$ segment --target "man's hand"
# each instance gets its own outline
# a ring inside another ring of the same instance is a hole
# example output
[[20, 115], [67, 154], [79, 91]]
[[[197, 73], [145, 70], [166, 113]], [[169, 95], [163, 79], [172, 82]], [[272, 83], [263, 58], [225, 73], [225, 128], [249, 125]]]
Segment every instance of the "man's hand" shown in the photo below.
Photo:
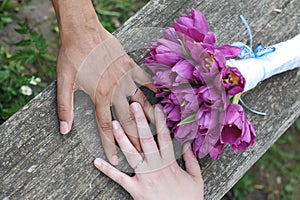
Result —
[[[92, 4], [90, 0], [53, 0], [53, 4], [57, 15], [59, 26], [61, 43], [57, 63], [57, 97], [58, 115], [60, 123], [60, 130], [62, 134], [66, 134], [71, 130], [73, 118], [73, 92], [78, 89], [82, 89], [88, 93], [95, 104], [96, 112], [96, 116], [105, 153], [108, 159], [112, 164], [116, 165], [118, 161], [116, 148], [112, 131], [112, 120], [111, 107], [115, 110], [117, 117], [126, 133], [130, 133], [129, 137], [131, 141], [136, 148], [140, 149], [139, 141], [137, 138], [137, 129], [134, 121], [129, 112], [129, 100], [139, 102], [143, 107], [149, 120], [154, 119], [153, 114], [153, 109], [141, 91], [137, 89], [136, 82], [142, 85], [151, 83], [151, 79], [149, 75], [139, 67], [136, 64], [126, 53], [110, 61], [94, 63], [94, 58], [92, 53], [99, 47], [100, 53], [108, 53], [114, 51], [114, 46], [107, 46], [107, 50], [103, 50], [102, 46], [107, 40], [112, 38], [116, 40], [110, 33], [105, 30], [98, 20]], [[82, 78], [78, 81], [78, 77], [87, 74], [92, 75], [84, 78], [94, 84], [87, 84]], [[92, 70], [96, 70], [99, 75], [94, 77]]]

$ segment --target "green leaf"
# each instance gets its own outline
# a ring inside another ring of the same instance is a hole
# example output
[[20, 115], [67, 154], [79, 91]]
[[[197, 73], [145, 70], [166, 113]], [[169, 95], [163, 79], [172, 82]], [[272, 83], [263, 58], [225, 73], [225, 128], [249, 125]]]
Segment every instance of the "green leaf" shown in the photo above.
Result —
[[26, 69], [25, 68], [23, 65], [16, 64], [16, 66], [15, 66], [17, 71], [20, 72], [21, 72]]
[[22, 24], [22, 22], [18, 22], [18, 25], [22, 28], [27, 28], [28, 24], [28, 19], [26, 18], [23, 22]]
[[231, 103], [234, 104], [238, 104], [240, 98], [242, 94], [243, 93], [238, 93], [240, 94], [235, 95], [232, 100]]
[[7, 24], [11, 23], [13, 21], [11, 17], [6, 16], [2, 16], [4, 17], [1, 17], [1, 21]]
[[0, 71], [0, 83], [2, 83], [7, 79], [8, 79], [10, 74], [9, 71]]
[[179, 42], [181, 46], [183, 53], [183, 54], [185, 58], [191, 59], [191, 57], [188, 53], [182, 41], [183, 40], [178, 39]]
[[36, 59], [36, 57], [33, 53], [31, 56], [30, 54], [27, 60], [27, 63], [30, 64], [32, 64]]
[[191, 115], [179, 122], [177, 126], [179, 126], [190, 123], [195, 121], [195, 119], [196, 113]]
[[0, 9], [1, 11], [4, 10], [4, 9], [8, 3], [10, 1], [8, 0], [3, 0], [1, 4]]
[[31, 44], [31, 40], [22, 40], [14, 44], [17, 45], [15, 46], [22, 47], [29, 46]]
[[18, 62], [19, 61], [22, 63], [20, 64], [25, 64], [28, 60], [34, 53], [30, 51], [27, 51], [23, 52], [19, 52], [12, 56], [10, 59]]
[[28, 33], [28, 29], [21, 28], [19, 29], [15, 29], [16, 32], [23, 35]]
[[294, 191], [294, 187], [290, 184], [287, 184], [284, 189], [285, 189], [285, 191], [289, 193]]

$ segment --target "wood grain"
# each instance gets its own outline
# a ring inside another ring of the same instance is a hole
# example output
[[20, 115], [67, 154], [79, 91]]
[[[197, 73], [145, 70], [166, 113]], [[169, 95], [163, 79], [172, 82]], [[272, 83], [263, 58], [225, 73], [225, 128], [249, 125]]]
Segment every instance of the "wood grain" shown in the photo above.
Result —
[[[74, 125], [71, 133], [65, 136], [59, 134], [58, 123], [56, 111], [56, 83], [54, 82], [45, 90], [3, 124], [0, 128], [0, 199], [131, 199], [130, 195], [119, 186], [97, 171], [92, 164], [93, 156], [105, 156], [99, 146], [93, 146], [98, 137], [96, 131], [92, 104], [81, 92], [76, 92]], [[179, 16], [190, 12], [190, 7], [195, 7], [205, 14], [211, 29], [217, 34], [218, 44], [229, 43], [236, 41], [247, 42], [249, 37], [239, 17], [241, 13], [248, 21], [254, 35], [254, 43], [261, 42], [266, 45], [280, 42], [291, 38], [300, 33], [300, 15], [298, 11], [300, 7], [300, 0], [287, 0], [277, 1], [267, 0], [259, 1], [233, 0], [229, 1], [223, 0], [198, 1], [193, 0], [152, 0], [118, 30], [114, 33], [120, 40], [126, 49], [135, 49], [129, 53], [140, 66], [146, 53], [144, 47], [151, 44], [143, 43], [143, 40], [150, 41], [160, 37], [158, 33], [141, 34], [146, 27], [154, 27], [158, 29], [170, 25]], [[300, 70], [294, 70], [276, 76], [262, 83], [255, 89], [244, 95], [244, 101], [253, 108], [267, 113], [266, 117], [257, 116], [251, 113], [247, 113], [257, 130], [258, 137], [255, 145], [246, 151], [235, 155], [229, 147], [225, 149], [217, 162], [207, 158], [200, 160], [205, 184], [205, 199], [220, 199], [287, 129], [300, 114]], [[279, 13], [273, 12], [274, 8], [283, 10]], [[121, 170], [128, 170], [128, 166], [122, 165]], [[182, 166], [182, 159], [177, 160]], [[134, 47], [136, 45], [144, 48]]]

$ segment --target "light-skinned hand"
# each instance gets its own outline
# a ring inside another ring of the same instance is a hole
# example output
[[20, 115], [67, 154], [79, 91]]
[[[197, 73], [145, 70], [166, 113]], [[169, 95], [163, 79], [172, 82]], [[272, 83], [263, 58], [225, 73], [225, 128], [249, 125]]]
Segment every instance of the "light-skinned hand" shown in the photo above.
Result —
[[[90, 53], [98, 46], [106, 40], [114, 36], [104, 29], [98, 19], [93, 7], [91, 0], [52, 0], [58, 20], [61, 44], [57, 61], [57, 107], [61, 133], [64, 134], [70, 132], [73, 121], [73, 92], [84, 87], [81, 82], [77, 82], [78, 70], [84, 62], [90, 62], [86, 59], [93, 59], [93, 57], [89, 57]], [[128, 97], [134, 95], [130, 100], [141, 103], [149, 119], [153, 118], [153, 110], [143, 93], [139, 90], [134, 94], [137, 87], [135, 83], [143, 84], [144, 83], [151, 83], [151, 77], [143, 70], [126, 54], [111, 62], [113, 63], [108, 66], [102, 63], [97, 63], [97, 66], [87, 66], [80, 70], [87, 71], [93, 68], [102, 71], [99, 79], [94, 77], [86, 77], [86, 79], [98, 79], [91, 81], [95, 83], [89, 87], [96, 87], [95, 94], [89, 94], [95, 105], [96, 113], [96, 117], [105, 154], [110, 162], [115, 165], [118, 163], [117, 153], [112, 128], [112, 121], [111, 106], [115, 110], [117, 117], [126, 133], [131, 133], [128, 136], [131, 142], [140, 150], [140, 145], [137, 136], [137, 129], [134, 120], [130, 115]]]
[[94, 162], [94, 163], [97, 168], [128, 191], [134, 199], [144, 199], [155, 200], [159, 199], [170, 200], [182, 199], [197, 200], [203, 199], [203, 181], [199, 164], [192, 151], [189, 143], [185, 144], [183, 148], [183, 156], [185, 163], [186, 171], [180, 168], [176, 161], [174, 154], [173, 146], [169, 131], [166, 126], [164, 115], [159, 108], [155, 107], [155, 119], [158, 141], [158, 146], [153, 137], [142, 109], [138, 103], [132, 103], [131, 107], [138, 129], [138, 134], [143, 153], [139, 153], [130, 142], [126, 136], [119, 123], [115, 120], [113, 123], [114, 130], [113, 131], [115, 137], [129, 164], [135, 171], [135, 176], [131, 177], [117, 169], [102, 159], [97, 157]]

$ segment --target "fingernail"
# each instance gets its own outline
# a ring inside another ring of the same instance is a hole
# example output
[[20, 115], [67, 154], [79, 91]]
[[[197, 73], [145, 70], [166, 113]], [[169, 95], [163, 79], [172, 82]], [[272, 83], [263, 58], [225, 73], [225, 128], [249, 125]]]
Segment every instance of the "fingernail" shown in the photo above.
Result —
[[138, 107], [140, 107], [138, 103], [132, 103], [131, 106], [134, 112], [138, 112], [140, 108]]
[[94, 164], [97, 166], [101, 166], [102, 164], [100, 159], [98, 158], [97, 157], [94, 161]]
[[67, 122], [65, 121], [60, 121], [60, 130], [61, 134], [67, 134], [69, 131], [69, 127]]
[[116, 166], [117, 164], [118, 166], [118, 157], [115, 155], [111, 157], [110, 162], [111, 164]]
[[120, 127], [118, 122], [117, 121], [113, 121], [112, 123], [113, 127], [114, 130], [118, 130]]

